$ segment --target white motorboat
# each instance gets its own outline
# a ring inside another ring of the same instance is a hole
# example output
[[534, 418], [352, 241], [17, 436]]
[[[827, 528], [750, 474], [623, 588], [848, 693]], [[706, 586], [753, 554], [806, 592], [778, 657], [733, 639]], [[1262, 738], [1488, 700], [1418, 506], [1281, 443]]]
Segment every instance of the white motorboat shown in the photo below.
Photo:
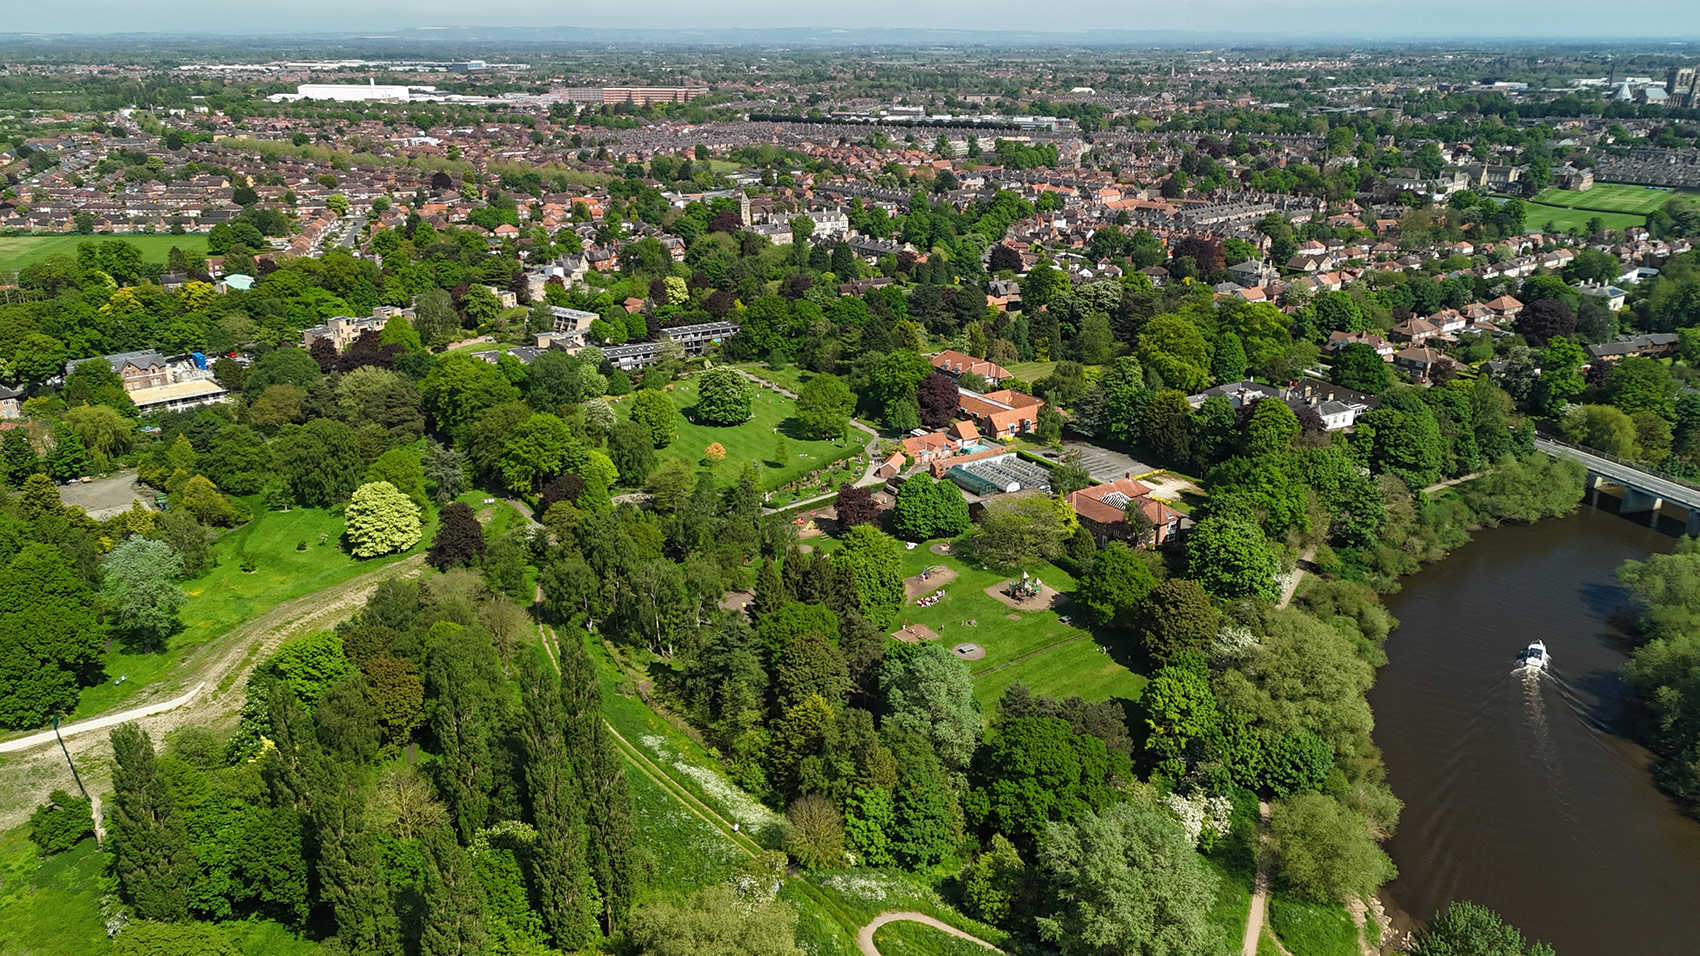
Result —
[[1543, 642], [1537, 640], [1530, 643], [1523, 653], [1522, 658], [1523, 666], [1530, 669], [1545, 669], [1550, 661], [1550, 657]]

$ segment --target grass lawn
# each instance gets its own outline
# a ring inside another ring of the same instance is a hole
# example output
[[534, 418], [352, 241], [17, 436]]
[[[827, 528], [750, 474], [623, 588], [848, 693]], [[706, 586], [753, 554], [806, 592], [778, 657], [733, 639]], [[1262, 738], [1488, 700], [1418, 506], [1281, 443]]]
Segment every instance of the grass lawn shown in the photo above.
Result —
[[[954, 555], [938, 555], [931, 552], [932, 541], [903, 552], [904, 576], [915, 576], [925, 568], [942, 565], [956, 571], [958, 576], [943, 587], [945, 598], [928, 608], [909, 603], [899, 612], [894, 630], [906, 622], [933, 628], [947, 648], [968, 641], [985, 648], [985, 658], [967, 663], [975, 677], [975, 697], [988, 715], [1009, 684], [1019, 681], [1036, 691], [1060, 698], [1079, 696], [1091, 702], [1117, 698], [1138, 700], [1147, 678], [1129, 667], [1145, 667], [1133, 645], [1094, 635], [1081, 626], [1066, 602], [1056, 609], [1017, 610], [984, 592], [987, 587], [1000, 585], [1020, 575], [981, 569]], [[1066, 571], [1048, 564], [1031, 570], [1047, 585], [1067, 596], [1076, 583]], [[806, 542], [824, 550], [835, 550], [837, 541], [818, 536]], [[1109, 643], [1113, 653], [1098, 653], [1098, 643]], [[1071, 623], [1062, 623], [1062, 616], [1071, 616]]]
[[[146, 686], [171, 675], [189, 653], [285, 601], [323, 590], [426, 549], [437, 528], [435, 511], [427, 517], [420, 542], [407, 552], [371, 559], [356, 559], [340, 546], [345, 524], [340, 514], [325, 509], [295, 508], [287, 512], [266, 512], [260, 495], [245, 499], [256, 515], [248, 524], [225, 533], [213, 546], [219, 564], [210, 573], [181, 585], [188, 596], [180, 615], [186, 626], [172, 639], [166, 653], [129, 653], [115, 642], [104, 660], [107, 682], [84, 689], [71, 720], [102, 713], [128, 700]], [[497, 503], [491, 523], [498, 533], [517, 517], [509, 504]], [[478, 511], [490, 508], [482, 504], [485, 493], [473, 490], [459, 499]], [[242, 554], [251, 554], [259, 567], [251, 574], [241, 570]], [[295, 549], [303, 540], [308, 546], [303, 552]], [[115, 686], [111, 681], [123, 676], [124, 682]]]
[[24, 827], [0, 834], [0, 929], [0, 951], [34, 954], [38, 956], [73, 956], [106, 951], [109, 947], [100, 912], [105, 859], [92, 836], [70, 850], [38, 862], [35, 847], [28, 839]]
[[961, 939], [929, 926], [912, 922], [901, 921], [886, 924], [874, 933], [874, 943], [882, 956], [986, 956], [988, 950], [976, 943]]
[[[830, 464], [860, 455], [867, 436], [853, 430], [845, 443], [804, 439], [794, 418], [795, 402], [766, 389], [758, 389], [754, 402], [752, 418], [740, 425], [723, 427], [691, 423], [684, 413], [695, 406], [698, 385], [693, 379], [675, 383], [668, 394], [680, 412], [675, 421], [677, 439], [656, 451], [658, 457], [679, 459], [696, 468], [703, 460], [703, 451], [711, 444], [720, 443], [728, 454], [710, 469], [721, 487], [735, 482], [748, 461], [756, 464], [764, 489], [774, 489]], [[634, 396], [627, 395], [615, 405], [620, 420], [629, 418]], [[788, 449], [785, 462], [774, 462], [777, 442], [783, 434]]]
[[1542, 191], [1533, 198], [1533, 202], [1550, 206], [1613, 212], [1647, 214], [1657, 209], [1670, 199], [1679, 195], [1693, 196], [1696, 191], [1653, 187], [1619, 183], [1596, 183], [1590, 190], [1576, 191], [1550, 187]]
[[1599, 218], [1607, 229], [1618, 230], [1645, 224], [1645, 215], [1567, 208], [1532, 202], [1526, 204], [1526, 222], [1528, 226], [1545, 231], [1547, 222], [1552, 222], [1558, 230], [1583, 229], [1591, 218]]
[[1270, 922], [1278, 937], [1295, 956], [1360, 956], [1358, 932], [1341, 904], [1326, 906], [1294, 900], [1277, 894], [1271, 896], [1269, 903]]
[[1006, 369], [1013, 375], [1030, 385], [1050, 375], [1058, 362], [1024, 362], [1006, 366]]
[[0, 237], [0, 273], [22, 268], [57, 254], [75, 255], [78, 245], [83, 242], [122, 239], [138, 247], [145, 262], [164, 264], [170, 247], [176, 246], [186, 253], [195, 252], [205, 253], [207, 239], [204, 234], [171, 235], [167, 234], [141, 234], [116, 236], [104, 235], [51, 235]]

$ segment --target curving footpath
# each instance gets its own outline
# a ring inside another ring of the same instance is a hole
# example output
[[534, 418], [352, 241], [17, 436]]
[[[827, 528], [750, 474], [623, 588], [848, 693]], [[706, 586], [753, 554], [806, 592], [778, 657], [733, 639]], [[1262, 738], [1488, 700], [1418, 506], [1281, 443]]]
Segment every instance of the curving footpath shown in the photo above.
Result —
[[926, 914], [910, 911], [888, 911], [877, 916], [859, 931], [857, 937], [857, 944], [863, 956], [882, 956], [874, 943], [874, 935], [877, 929], [889, 923], [900, 921], [916, 922], [979, 945], [999, 954], [1005, 952], [991, 944]]
[[[190, 702], [207, 684], [203, 681], [187, 693], [173, 700], [60, 727], [58, 732], [60, 736], [66, 737], [110, 727], [127, 722], [170, 711]], [[22, 750], [54, 742], [56, 733], [51, 730], [25, 737], [0, 743], [0, 753]]]

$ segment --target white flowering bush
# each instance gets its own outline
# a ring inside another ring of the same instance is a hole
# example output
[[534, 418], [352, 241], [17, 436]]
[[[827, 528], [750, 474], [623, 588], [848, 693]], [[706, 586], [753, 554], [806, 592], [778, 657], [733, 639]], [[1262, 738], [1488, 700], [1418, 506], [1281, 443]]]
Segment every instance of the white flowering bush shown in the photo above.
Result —
[[1259, 641], [1250, 628], [1238, 623], [1228, 622], [1222, 625], [1212, 645], [1212, 658], [1220, 662], [1236, 662], [1244, 659]]
[[1225, 797], [1207, 794], [1202, 791], [1195, 791], [1185, 796], [1173, 792], [1165, 796], [1163, 803], [1181, 822], [1189, 840], [1202, 848], [1208, 849], [1218, 839], [1227, 835], [1231, 826], [1232, 802]]

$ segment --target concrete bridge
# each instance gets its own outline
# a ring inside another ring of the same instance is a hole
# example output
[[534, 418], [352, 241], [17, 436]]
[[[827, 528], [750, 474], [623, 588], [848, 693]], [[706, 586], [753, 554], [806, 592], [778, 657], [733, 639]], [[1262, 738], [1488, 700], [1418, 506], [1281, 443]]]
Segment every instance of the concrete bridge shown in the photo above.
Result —
[[1543, 437], [1535, 437], [1535, 449], [1551, 455], [1579, 461], [1587, 467], [1587, 488], [1590, 494], [1600, 490], [1621, 489], [1621, 515], [1650, 513], [1650, 521], [1656, 522], [1659, 515], [1671, 507], [1686, 513], [1686, 535], [1700, 535], [1700, 487], [1621, 460], [1608, 454]]

